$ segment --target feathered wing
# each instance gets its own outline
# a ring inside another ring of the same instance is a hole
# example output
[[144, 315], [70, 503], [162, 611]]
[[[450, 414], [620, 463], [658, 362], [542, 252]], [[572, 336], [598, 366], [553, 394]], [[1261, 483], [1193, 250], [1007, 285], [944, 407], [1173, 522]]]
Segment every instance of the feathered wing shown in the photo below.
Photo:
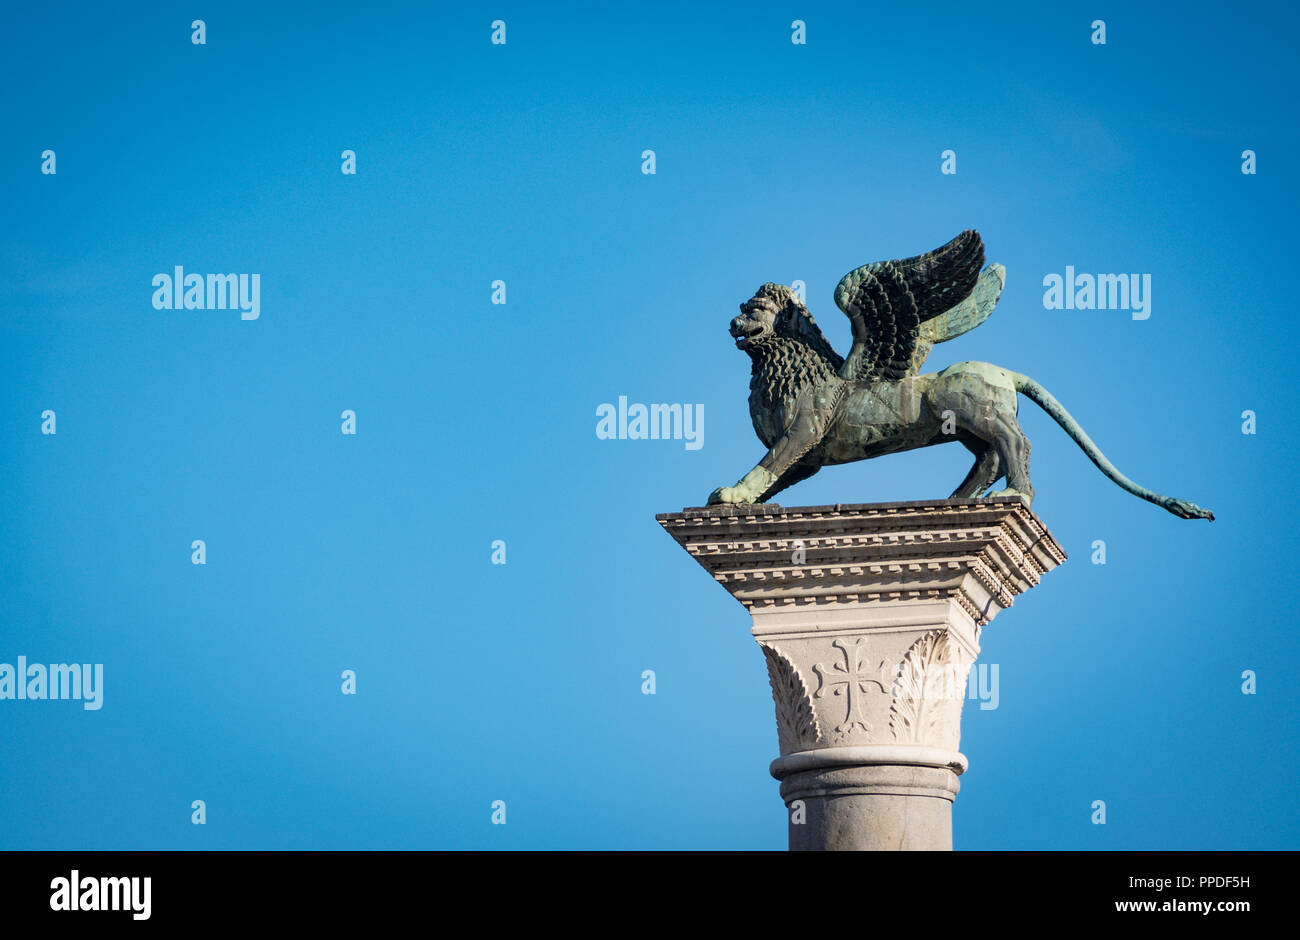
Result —
[[968, 229], [942, 247], [922, 255], [902, 260], [877, 262], [859, 267], [842, 278], [835, 291], [835, 302], [851, 321], [854, 346], [839, 372], [843, 378], [863, 381], [901, 379], [911, 372], [922, 325], [960, 305], [975, 288], [984, 259], [984, 250], [979, 234]]
[[934, 345], [955, 338], [977, 327], [991, 315], [997, 303], [1005, 281], [1005, 269], [1001, 264], [994, 263], [987, 266], [980, 275], [972, 292], [958, 304], [936, 317], [922, 323], [915, 341], [911, 361], [906, 375], [917, 375]]

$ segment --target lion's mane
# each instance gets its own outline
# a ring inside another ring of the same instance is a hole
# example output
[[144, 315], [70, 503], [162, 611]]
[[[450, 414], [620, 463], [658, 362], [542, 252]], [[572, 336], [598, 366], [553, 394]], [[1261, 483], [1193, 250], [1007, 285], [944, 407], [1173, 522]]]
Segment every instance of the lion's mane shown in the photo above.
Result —
[[836, 377], [843, 361], [822, 334], [811, 314], [789, 287], [770, 283], [762, 286], [754, 296], [769, 299], [781, 310], [794, 308], [794, 316], [788, 318], [783, 315], [777, 317], [778, 331], [763, 342], [746, 350], [752, 358], [751, 393], [751, 412], [757, 407], [768, 412], [777, 404], [791, 404], [800, 390], [810, 384], [819, 384]]

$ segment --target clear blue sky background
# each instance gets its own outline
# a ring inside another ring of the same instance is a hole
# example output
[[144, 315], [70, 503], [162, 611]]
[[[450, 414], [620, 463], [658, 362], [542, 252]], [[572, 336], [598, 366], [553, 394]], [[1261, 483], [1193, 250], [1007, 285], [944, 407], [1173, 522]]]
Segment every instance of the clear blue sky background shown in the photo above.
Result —
[[[1118, 490], [1030, 402], [1023, 403], [1040, 515], [1072, 557], [984, 631], [982, 662], [1000, 665], [1000, 707], [965, 706], [963, 749], [971, 763], [954, 810], [957, 848], [1297, 848], [1295, 559], [1295, 15], [1263, 4], [831, 5], [801, 1], [724, 10], [701, 4], [631, 6], [228, 3], [10, 6], [0, 33], [0, 210], [0, 661], [104, 662], [106, 699], [97, 713], [70, 702], [0, 702], [0, 846], [7, 848], [783, 848], [786, 816], [766, 767], [778, 749], [766, 673], [745, 613], [654, 523], [653, 514], [698, 504], [762, 456], [747, 414], [748, 362], [725, 333], [736, 308], [762, 281], [806, 281], [809, 305], [841, 352], [849, 329], [830, 299], [838, 277], [863, 262], [920, 253], [974, 226], [1009, 276], [997, 314], [979, 330], [933, 351], [930, 369], [974, 358], [1033, 374], [1062, 400], [1121, 469], [1144, 485], [1212, 507], [1217, 523], [1183, 522]], [[946, 497], [970, 465], [959, 448], [935, 448], [824, 472], [780, 497], [785, 505]], [[1064, 269], [1152, 274], [1153, 315], [1043, 309], [1041, 279]], [[153, 310], [151, 277], [172, 270], [261, 273], [262, 314]], [[597, 440], [596, 407], [618, 399], [704, 404], [704, 443]], [[357, 670], [359, 695], [340, 695], [341, 670]], [[190, 44], [192, 18], [207, 20], [207, 46]], [[358, 436], [340, 434], [341, 410], [357, 411]], [[189, 563], [194, 538], [208, 542], [207, 567]], [[807, 46], [790, 44], [793, 18], [807, 20]], [[207, 801], [208, 825], [190, 825], [193, 799]], [[507, 540], [507, 565], [491, 565], [491, 540]], [[1258, 671], [1258, 695], [1240, 694], [1244, 669]], [[504, 48], [488, 41], [496, 17], [509, 24]], [[42, 410], [57, 411], [57, 436], [40, 434]], [[57, 151], [57, 176], [38, 172], [44, 149]], [[1106, 540], [1108, 564], [1089, 564], [1093, 539]], [[357, 151], [357, 176], [339, 172], [344, 148]], [[508, 304], [491, 305], [492, 280], [508, 282]], [[657, 671], [657, 695], [641, 694], [641, 670]], [[958, 153], [957, 176], [939, 174], [946, 148]], [[1105, 47], [1088, 39], [1096, 17], [1108, 21]], [[1258, 175], [1239, 171], [1246, 148], [1258, 151]], [[1240, 433], [1244, 409], [1258, 413], [1258, 435]], [[640, 173], [645, 148], [657, 151], [657, 175]], [[489, 822], [496, 799], [507, 801], [507, 826]], [[1096, 799], [1107, 801], [1107, 825], [1089, 823]]]

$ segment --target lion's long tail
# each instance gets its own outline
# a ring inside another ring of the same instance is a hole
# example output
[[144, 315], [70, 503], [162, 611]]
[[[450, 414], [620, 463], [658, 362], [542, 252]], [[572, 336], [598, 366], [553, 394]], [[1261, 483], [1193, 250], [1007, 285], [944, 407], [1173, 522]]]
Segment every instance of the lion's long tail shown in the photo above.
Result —
[[1126, 491], [1163, 508], [1181, 518], [1201, 518], [1214, 521], [1213, 513], [1188, 501], [1161, 495], [1137, 484], [1119, 472], [1094, 443], [1080, 425], [1057, 400], [1039, 383], [1024, 374], [1012, 373], [1017, 391], [1023, 394], [1038, 405], [1061, 426], [1064, 431], [1074, 440], [1094, 464], [1109, 478]]

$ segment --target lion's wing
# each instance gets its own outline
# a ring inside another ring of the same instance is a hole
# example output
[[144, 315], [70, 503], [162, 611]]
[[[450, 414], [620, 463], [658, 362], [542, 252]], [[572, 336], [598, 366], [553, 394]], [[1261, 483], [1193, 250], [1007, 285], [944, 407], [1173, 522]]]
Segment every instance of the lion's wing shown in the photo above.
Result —
[[903, 260], [876, 262], [858, 268], [843, 277], [835, 290], [835, 302], [851, 321], [854, 345], [839, 374], [849, 380], [901, 379], [909, 374], [922, 325], [957, 306], [975, 287], [985, 257], [981, 237], [973, 230], [966, 230], [942, 247], [922, 255]]
[[984, 269], [971, 293], [958, 304], [936, 317], [921, 324], [914, 346], [908, 376], [918, 374], [933, 345], [955, 338], [977, 327], [991, 315], [997, 303], [1005, 281], [1005, 269], [1002, 265], [994, 263]]

